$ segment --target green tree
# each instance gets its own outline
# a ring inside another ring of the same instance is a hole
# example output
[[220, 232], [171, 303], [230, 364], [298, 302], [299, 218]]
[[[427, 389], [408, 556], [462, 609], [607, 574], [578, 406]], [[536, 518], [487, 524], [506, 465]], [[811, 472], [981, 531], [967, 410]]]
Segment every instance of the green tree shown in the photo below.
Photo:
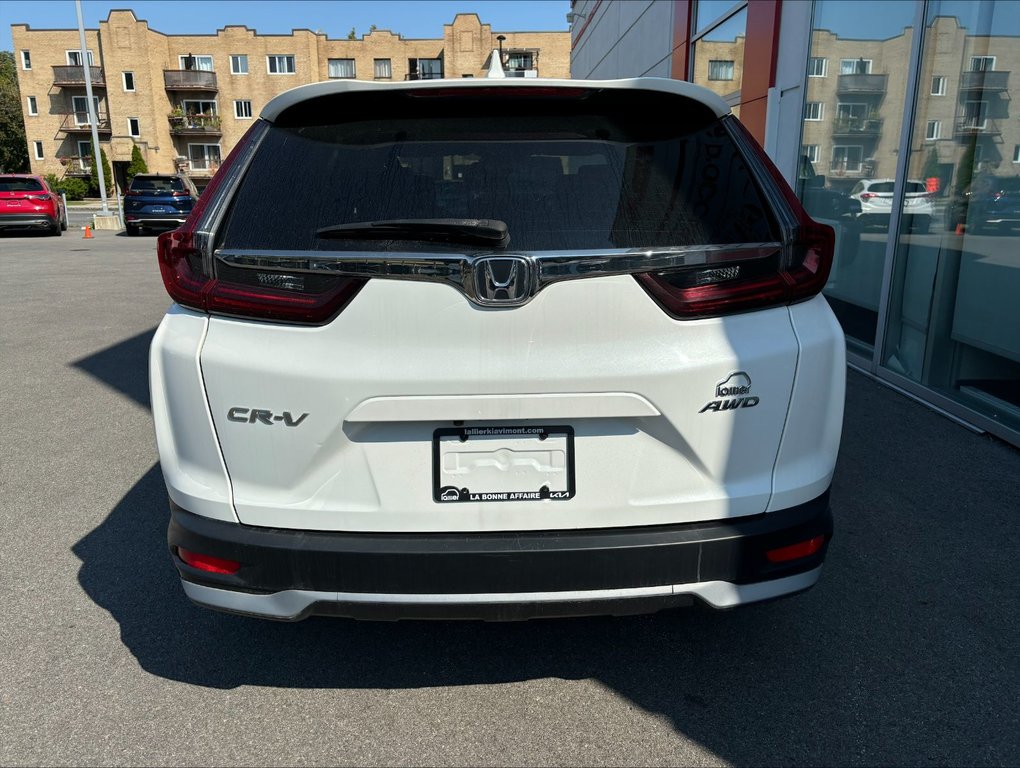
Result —
[[67, 199], [76, 201], [84, 199], [88, 191], [88, 184], [82, 179], [70, 176], [58, 179], [56, 175], [51, 173], [46, 175], [45, 177], [51, 188], [58, 193], [64, 193]]
[[[101, 148], [100, 153], [103, 172], [108, 194], [112, 187], [113, 181], [110, 167], [105, 150]], [[99, 184], [98, 167], [96, 163], [92, 162], [90, 157], [91, 172], [90, 176], [89, 191], [92, 196], [97, 196], [100, 194], [99, 189]]]
[[127, 182], [130, 185], [132, 179], [137, 175], [147, 173], [148, 171], [147, 165], [137, 144], [133, 145], [131, 161], [126, 170]]
[[0, 172], [28, 172], [30, 168], [21, 104], [20, 90], [18, 85], [14, 53], [10, 51], [0, 51]]
[[357, 39], [357, 35], [356, 30], [353, 26], [348, 34], [347, 39], [352, 41]]

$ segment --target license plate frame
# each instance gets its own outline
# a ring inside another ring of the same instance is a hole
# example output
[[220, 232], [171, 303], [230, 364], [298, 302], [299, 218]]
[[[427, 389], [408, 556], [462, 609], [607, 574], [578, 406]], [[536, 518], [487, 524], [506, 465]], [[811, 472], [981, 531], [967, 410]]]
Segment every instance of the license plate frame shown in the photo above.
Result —
[[[509, 425], [505, 426], [467, 426], [438, 428], [434, 430], [432, 442], [433, 484], [433, 499], [436, 503], [499, 502], [568, 501], [574, 497], [576, 490], [574, 431], [569, 425]], [[541, 443], [551, 437], [561, 438], [565, 453], [564, 470], [565, 487], [550, 488], [547, 484], [533, 490], [473, 490], [469, 487], [443, 483], [443, 442], [451, 443], [454, 437], [460, 443], [470, 443], [472, 438], [497, 439], [501, 437], [517, 441], [533, 439], [535, 448], [541, 448]]]

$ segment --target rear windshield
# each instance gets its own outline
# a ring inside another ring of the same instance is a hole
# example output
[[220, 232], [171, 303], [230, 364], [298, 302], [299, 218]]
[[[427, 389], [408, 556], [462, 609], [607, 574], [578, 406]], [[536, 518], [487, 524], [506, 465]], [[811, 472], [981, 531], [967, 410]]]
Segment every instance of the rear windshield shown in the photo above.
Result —
[[227, 248], [357, 250], [437, 248], [405, 242], [317, 239], [316, 229], [342, 224], [393, 219], [498, 219], [508, 224], [511, 249], [538, 250], [652, 247], [709, 243], [759, 242], [776, 239], [775, 228], [746, 164], [719, 120], [700, 103], [674, 96], [639, 91], [570, 89], [571, 97], [535, 96], [493, 88], [491, 96], [448, 92], [434, 96], [410, 96], [403, 92], [341, 94], [307, 101], [282, 114], [264, 138], [236, 196], [220, 244]]
[[164, 192], [184, 191], [185, 187], [181, 179], [177, 177], [135, 177], [132, 181], [130, 187], [130, 191], [141, 191]]
[[10, 177], [4, 178], [0, 177], [0, 191], [5, 192], [18, 192], [23, 191], [30, 192], [45, 191], [43, 186], [38, 180], [31, 178], [24, 178]]

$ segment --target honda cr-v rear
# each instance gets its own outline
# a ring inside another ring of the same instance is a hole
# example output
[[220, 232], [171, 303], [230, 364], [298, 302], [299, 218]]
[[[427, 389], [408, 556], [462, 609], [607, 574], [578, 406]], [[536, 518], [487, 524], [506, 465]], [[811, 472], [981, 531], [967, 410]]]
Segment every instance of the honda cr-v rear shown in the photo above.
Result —
[[647, 79], [622, 81], [492, 80], [314, 84], [277, 96], [231, 154], [183, 227], [159, 237], [159, 267], [174, 303], [155, 336], [151, 357], [152, 401], [160, 456], [171, 503], [169, 546], [189, 598], [210, 608], [288, 620], [316, 613], [370, 617], [523, 617], [652, 610], [695, 600], [722, 608], [802, 591], [817, 582], [832, 530], [828, 493], [840, 437], [845, 373], [843, 335], [820, 293], [832, 256], [832, 230], [809, 220], [783, 180], [719, 98], [688, 83]]

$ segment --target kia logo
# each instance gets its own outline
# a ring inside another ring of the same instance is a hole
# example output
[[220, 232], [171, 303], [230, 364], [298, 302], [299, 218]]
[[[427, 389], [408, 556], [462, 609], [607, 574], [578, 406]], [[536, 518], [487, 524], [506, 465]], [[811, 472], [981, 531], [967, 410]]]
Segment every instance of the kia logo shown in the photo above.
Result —
[[504, 306], [516, 306], [526, 303], [534, 294], [534, 267], [530, 260], [522, 256], [487, 256], [475, 260], [472, 265], [474, 278], [473, 283], [476, 302], [483, 305]]

